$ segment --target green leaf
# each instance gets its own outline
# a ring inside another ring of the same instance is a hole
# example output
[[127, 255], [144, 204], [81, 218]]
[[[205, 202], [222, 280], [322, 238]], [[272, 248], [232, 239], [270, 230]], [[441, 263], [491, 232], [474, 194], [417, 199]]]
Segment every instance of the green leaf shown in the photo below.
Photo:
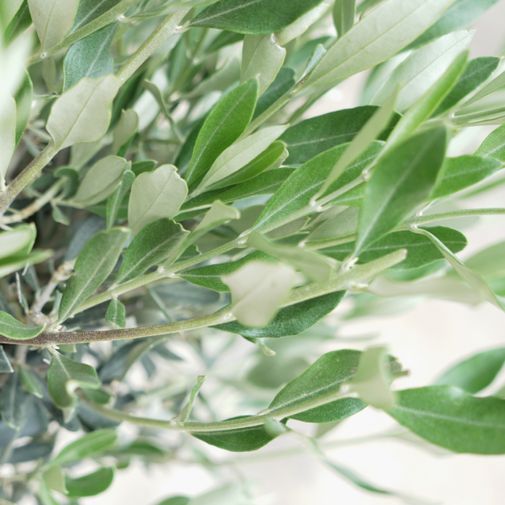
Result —
[[468, 57], [468, 53], [464, 52], [457, 57], [444, 73], [428, 90], [406, 113], [397, 124], [391, 133], [388, 140], [388, 147], [390, 148], [410, 136], [429, 118], [430, 118], [453, 88], [457, 83], [465, 70]]
[[[376, 241], [362, 251], [359, 257], [359, 263], [365, 264], [391, 252], [401, 249], [407, 249], [407, 258], [395, 267], [401, 269], [413, 269], [421, 267], [443, 258], [443, 256], [435, 245], [427, 238], [419, 235], [411, 231], [400, 231], [391, 233]], [[461, 251], [468, 244], [465, 236], [458, 231], [444, 227], [435, 227], [427, 229], [440, 240], [454, 253]], [[340, 261], [344, 260], [352, 254], [355, 248], [354, 242], [348, 242], [343, 244], [323, 249], [324, 253]]]
[[188, 193], [188, 189], [185, 181], [178, 175], [176, 167], [172, 165], [162, 165], [152, 172], [146, 172], [141, 174], [137, 177], [132, 185], [128, 209], [128, 222], [135, 235], [144, 227], [153, 222], [163, 218], [171, 218], [175, 216], [184, 202]]
[[36, 237], [36, 229], [34, 224], [27, 224], [18, 226], [8, 231], [0, 232], [0, 260], [13, 256], [25, 256], [29, 254], [33, 247]]
[[16, 120], [16, 142], [18, 144], [27, 126], [31, 116], [32, 111], [33, 91], [33, 83], [28, 73], [26, 73], [26, 77], [21, 86], [18, 90], [15, 97], [17, 109]]
[[67, 0], [64, 2], [57, 0], [28, 0], [28, 4], [31, 17], [35, 26], [41, 45], [43, 51], [51, 48], [60, 42], [70, 30], [73, 24], [78, 8], [79, 0]]
[[334, 24], [336, 28], [338, 36], [341, 37], [351, 29], [354, 24], [355, 17], [356, 13], [356, 0], [335, 0], [333, 10], [333, 18]]
[[457, 388], [450, 386], [432, 386], [423, 388], [411, 389], [398, 392], [397, 405], [388, 412], [397, 422], [422, 438], [434, 444], [459, 453], [484, 454], [489, 455], [505, 453], [505, 401], [494, 397], [480, 398], [474, 397]]
[[35, 338], [44, 330], [44, 326], [35, 326], [25, 325], [6, 312], [0, 312], [0, 335], [9, 339], [18, 340], [29, 340]]
[[14, 372], [14, 369], [13, 369], [9, 359], [6, 354], [3, 348], [4, 347], [0, 345], [0, 373], [5, 374], [10, 374]]
[[461, 28], [469, 26], [488, 9], [498, 2], [498, 0], [455, 0], [452, 4], [441, 18], [415, 41], [413, 45], [421, 45], [432, 39]]
[[114, 478], [114, 469], [109, 467], [104, 467], [84, 476], [77, 478], [65, 477], [65, 484], [67, 491], [67, 496], [72, 497], [84, 497], [95, 496], [104, 492], [110, 487]]
[[122, 111], [118, 122], [114, 129], [113, 136], [114, 141], [112, 147], [112, 152], [119, 152], [123, 146], [127, 145], [129, 141], [133, 138], [137, 131], [139, 126], [139, 118], [137, 113], [132, 109]]
[[181, 247], [183, 242], [189, 233], [180, 225], [168, 219], [162, 219], [146, 225], [135, 237], [124, 253], [122, 262], [119, 271], [117, 275], [116, 282], [123, 282], [127, 280], [141, 275], [154, 266], [160, 265], [163, 263], [172, 263], [183, 251]]
[[239, 86], [222, 97], [213, 108], [205, 120], [197, 136], [190, 163], [185, 176], [190, 188], [195, 187], [202, 179], [221, 153], [238, 139], [245, 130], [251, 120], [256, 104], [258, 89], [258, 84], [256, 80], [251, 80]]
[[502, 302], [492, 290], [488, 284], [480, 275], [469, 268], [463, 263], [436, 237], [427, 230], [422, 228], [414, 227], [413, 231], [429, 238], [442, 254], [454, 270], [454, 272], [466, 282], [472, 289], [479, 299], [490, 302], [501, 310], [505, 310], [505, 308]]
[[108, 230], [114, 225], [117, 219], [121, 206], [135, 179], [135, 174], [133, 170], [127, 169], [123, 173], [120, 183], [112, 195], [108, 199], [106, 205], [106, 226]]
[[51, 461], [53, 464], [64, 465], [84, 460], [88, 458], [93, 458], [105, 453], [115, 445], [117, 440], [117, 432], [112, 429], [100, 429], [86, 434], [62, 448], [58, 454]]
[[282, 305], [287, 299], [292, 288], [296, 281], [296, 274], [292, 268], [283, 264], [257, 260], [249, 262], [232, 273], [222, 277], [223, 282], [230, 288], [232, 300], [231, 312], [238, 322], [245, 325], [255, 327], [263, 327], [272, 321]]
[[11, 159], [15, 149], [16, 141], [16, 103], [14, 98], [7, 96], [5, 99], [5, 105], [2, 111], [2, 115], [0, 118], [0, 188], [5, 189], [5, 180]]
[[391, 389], [391, 383], [392, 379], [388, 359], [387, 351], [384, 347], [377, 346], [369, 348], [362, 353], [357, 371], [350, 382], [351, 390], [355, 392], [365, 403], [379, 409], [388, 409], [393, 407], [395, 403], [395, 396]]
[[479, 392], [491, 385], [505, 365], [505, 348], [501, 347], [477, 353], [459, 362], [447, 370], [436, 380], [436, 384], [455, 386], [469, 393], [474, 394]]
[[215, 200], [198, 225], [192, 230], [191, 234], [188, 238], [186, 245], [193, 244], [208, 232], [230, 221], [240, 219], [240, 212], [236, 208], [226, 205], [219, 200]]
[[[346, 145], [341, 145], [322, 153], [295, 170], [284, 182], [268, 202], [254, 225], [255, 229], [261, 231], [269, 230], [291, 220], [292, 216], [306, 208], [308, 214], [315, 211], [311, 206], [311, 201], [318, 192], [347, 147]], [[348, 167], [342, 176], [329, 187], [327, 192], [330, 193], [358, 177], [363, 171], [375, 158], [383, 146], [379, 143], [373, 143], [361, 157]]]
[[331, 172], [316, 196], [315, 199], [323, 195], [330, 186], [341, 177], [347, 167], [363, 154], [373, 141], [378, 138], [391, 122], [395, 120], [395, 107], [397, 99], [397, 92], [394, 91], [381, 108], [376, 111], [350, 143], [345, 151], [336, 163]]
[[428, 0], [421, 2], [414, 0], [384, 0], [343, 36], [338, 39], [328, 50], [307, 79], [307, 86], [322, 89], [329, 89], [341, 81], [357, 73], [377, 65], [393, 56], [413, 41], [436, 21], [454, 0]]
[[24, 268], [28, 266], [46, 261], [46, 260], [54, 255], [52, 251], [37, 250], [33, 250], [29, 255], [21, 257], [17, 256], [10, 257], [0, 261], [0, 277], [3, 277]]
[[46, 127], [56, 145], [61, 149], [78, 143], [99, 141], [106, 132], [110, 123], [112, 102], [116, 95], [119, 88], [119, 81], [113, 74], [96, 79], [86, 78], [82, 79], [74, 86], [59, 97], [53, 104]]
[[100, 232], [88, 241], [80, 253], [75, 264], [74, 273], [68, 282], [63, 293], [59, 309], [59, 321], [63, 321], [69, 318], [78, 307], [82, 303], [98, 289], [107, 278], [113, 270], [129, 236], [129, 230], [122, 228], [117, 228]]
[[253, 161], [267, 149], [286, 130], [287, 126], [270, 126], [262, 129], [236, 142], [220, 154], [204, 177], [199, 186], [196, 194], [200, 193], [209, 188], [219, 188], [225, 183], [227, 178], [239, 174], [242, 168], [247, 168], [247, 165]]
[[481, 57], [471, 60], [468, 64], [463, 74], [460, 79], [439, 107], [435, 113], [437, 115], [442, 113], [453, 107], [487, 80], [497, 68], [500, 60], [494, 57]]
[[129, 168], [130, 164], [126, 159], [116, 156], [107, 156], [94, 164], [86, 173], [77, 191], [71, 200], [84, 207], [92, 206], [102, 201], [112, 194], [119, 184], [125, 171]]
[[294, 22], [298, 18], [319, 4], [322, 0], [279, 0], [273, 5], [270, 0], [219, 0], [205, 9], [192, 20], [192, 26], [203, 26], [247, 34], [268, 34], [278, 31]]
[[114, 67], [114, 61], [111, 54], [111, 44], [116, 31], [116, 26], [112, 24], [97, 31], [73, 44], [66, 54], [63, 65], [63, 76], [64, 82], [63, 89], [66, 90], [72, 87], [85, 77], [94, 78], [113, 73]]
[[190, 498], [182, 496], [176, 496], [161, 501], [156, 505], [190, 505]]
[[362, 410], [366, 405], [358, 399], [346, 398], [337, 398], [343, 384], [349, 382], [356, 372], [361, 355], [360, 351], [348, 350], [341, 350], [327, 353], [322, 356], [295, 379], [290, 382], [277, 394], [269, 405], [269, 409], [297, 408], [321, 399], [335, 396], [334, 400], [316, 408], [310, 408], [299, 414], [292, 416], [293, 419], [309, 422], [328, 422], [339, 421]]
[[494, 130], [483, 142], [477, 150], [475, 154], [479, 156], [495, 158], [505, 164], [505, 125], [502, 125]]
[[306, 276], [308, 280], [315, 282], [325, 280], [331, 276], [336, 269], [337, 265], [335, 261], [314, 251], [309, 250], [298, 246], [285, 245], [273, 242], [256, 232], [252, 232], [248, 238], [248, 245], [254, 248], [289, 264], [300, 271]]
[[432, 194], [430, 198], [441, 198], [450, 195], [475, 184], [492, 175], [502, 167], [502, 163], [496, 159], [490, 158], [484, 158], [476, 156], [470, 156], [466, 155], [455, 158], [447, 158], [444, 163], [437, 182]]
[[109, 304], [106, 312], [105, 319], [112, 324], [115, 328], [124, 328], [126, 324], [126, 308], [124, 304], [117, 299], [112, 299]]
[[111, 9], [122, 0], [80, 0], [75, 22], [72, 31], [74, 32], [92, 21]]
[[477, 252], [466, 260], [465, 263], [467, 267], [481, 275], [486, 279], [490, 279], [505, 276], [505, 242], [498, 242]]
[[258, 79], [259, 87], [258, 89], [259, 95], [263, 94], [276, 78], [284, 62], [286, 55], [286, 49], [280, 46], [273, 35], [265, 36], [247, 36], [244, 38], [242, 58], [241, 79], [244, 83], [251, 79]]
[[399, 111], [403, 112], [409, 108], [421, 98], [440, 78], [446, 70], [461, 53], [467, 49], [474, 33], [467, 31], [461, 31], [448, 34], [412, 52], [393, 72], [388, 78], [383, 86], [372, 99], [372, 103], [382, 104], [397, 86], [400, 90], [397, 103]]
[[[264, 446], [274, 439], [277, 436], [268, 432], [262, 425], [257, 427], [232, 430], [220, 431], [209, 433], [192, 433], [193, 436], [211, 445], [233, 452], [244, 452], [257, 450]], [[231, 420], [239, 419], [241, 417], [230, 419]]]
[[254, 114], [255, 118], [264, 112], [291, 89], [295, 84], [295, 71], [288, 67], [283, 67], [278, 74], [276, 78], [266, 91], [261, 96], [258, 100]]
[[400, 223], [426, 201], [434, 186], [445, 155], [447, 136], [445, 128], [438, 128], [427, 130], [414, 136], [391, 150], [379, 161], [375, 167], [370, 180], [366, 186], [364, 203], [361, 211], [356, 244], [356, 256], [360, 253], [364, 248], [383, 236]]
[[[286, 143], [289, 154], [286, 163], [291, 166], [303, 164], [323, 152], [342, 144], [349, 142], [354, 139], [377, 111], [379, 107], [369, 106], [364, 106], [329, 113], [302, 121], [288, 129], [280, 139]], [[384, 139], [384, 134], [379, 137]]]
[[55, 352], [47, 373], [47, 381], [49, 393], [55, 405], [63, 409], [71, 408], [76, 403], [75, 393], [77, 389], [82, 388], [96, 389], [100, 388], [101, 384], [95, 369], [91, 366], [73, 361], [59, 353]]

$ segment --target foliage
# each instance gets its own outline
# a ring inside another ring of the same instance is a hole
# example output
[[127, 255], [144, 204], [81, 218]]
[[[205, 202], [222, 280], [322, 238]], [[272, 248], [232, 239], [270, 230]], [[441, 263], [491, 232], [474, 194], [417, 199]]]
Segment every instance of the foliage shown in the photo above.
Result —
[[[238, 452], [256, 451], [279, 437], [304, 437], [323, 464], [364, 491], [408, 499], [406, 495], [377, 486], [326, 456], [324, 436], [369, 407], [379, 410], [417, 436], [410, 441], [425, 448], [426, 442], [457, 453], [505, 454], [505, 398], [498, 382], [505, 360], [505, 349], [480, 350], [441, 373], [435, 383], [408, 389], [401, 384], [408, 365], [383, 346], [346, 345], [338, 337], [345, 322], [381, 311], [380, 298], [440, 297], [462, 303], [491, 303], [503, 311], [505, 291], [505, 244], [499, 241], [464, 261], [458, 256], [468, 243], [458, 217], [505, 214], [505, 208], [472, 208], [469, 198], [502, 185], [505, 156], [504, 64], [497, 56], [468, 59], [474, 21], [498, 0], [5, 0], [0, 6], [0, 416], [0, 503], [78, 504], [81, 498], [99, 495], [113, 485], [115, 475], [138, 459], [148, 464], [181, 464], [191, 458], [211, 472], [215, 464], [207, 445]], [[169, 496], [158, 505], [253, 504], [254, 498], [237, 479], [200, 496]], [[326, 93], [362, 71], [367, 71], [360, 104], [344, 109], [317, 113]], [[480, 124], [497, 126], [479, 147], [457, 151], [458, 139]], [[117, 436], [121, 423], [131, 428]], [[147, 416], [158, 411], [165, 420]]]

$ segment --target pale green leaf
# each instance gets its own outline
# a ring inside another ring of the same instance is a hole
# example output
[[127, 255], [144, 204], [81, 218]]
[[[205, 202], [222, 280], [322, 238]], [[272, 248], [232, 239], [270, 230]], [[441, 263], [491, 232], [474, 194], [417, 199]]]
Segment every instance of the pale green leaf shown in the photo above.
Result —
[[259, 327], [265, 326], [272, 321], [278, 311], [287, 300], [291, 290], [296, 281], [296, 274], [292, 268], [282, 264], [260, 261], [253, 261], [248, 263], [234, 272], [223, 277], [223, 282], [230, 288], [232, 299], [231, 312], [238, 321], [246, 326]]
[[117, 438], [117, 431], [110, 429], [100, 429], [86, 434], [64, 446], [53, 459], [52, 463], [60, 465], [64, 465], [82, 461], [88, 458], [96, 457], [106, 452], [116, 444]]
[[178, 175], [176, 167], [172, 165], [162, 165], [152, 172], [143, 173], [138, 176], [133, 183], [130, 196], [128, 210], [128, 220], [129, 224], [135, 235], [148, 224], [163, 218], [171, 218], [175, 216], [184, 202], [188, 193], [188, 189], [185, 181]]
[[413, 41], [437, 20], [451, 4], [455, 0], [426, 0], [422, 2], [415, 0], [384, 0], [343, 36], [336, 41], [312, 72], [307, 81], [309, 87], [321, 89], [329, 89], [341, 81], [359, 72], [375, 66], [393, 56]]
[[380, 104], [384, 102], [395, 88], [400, 88], [397, 104], [400, 112], [407, 110], [423, 96], [433, 84], [437, 82], [452, 63], [461, 53], [467, 49], [474, 33], [467, 31], [461, 31], [448, 34], [412, 52], [391, 74], [384, 85], [372, 99], [372, 103]]
[[113, 136], [113, 141], [112, 152], [118, 152], [123, 145], [130, 141], [137, 131], [139, 126], [139, 118], [137, 113], [132, 108], [127, 110], [123, 110], [117, 125], [114, 129]]
[[79, 0], [28, 0], [28, 4], [31, 16], [41, 44], [42, 50], [50, 49], [61, 41], [70, 30], [74, 22], [79, 4]]
[[198, 187], [197, 192], [204, 192], [207, 188], [218, 187], [219, 183], [227, 178], [236, 174], [244, 167], [253, 161], [262, 153], [278, 138], [286, 131], [287, 126], [271, 126], [262, 129], [238, 141], [228, 148], [217, 158], [207, 173]]
[[505, 125], [502, 125], [494, 130], [483, 142], [474, 154], [485, 157], [491, 157], [496, 159], [505, 164]]
[[25, 225], [22, 225], [15, 227], [8, 231], [0, 232], [0, 261], [11, 256], [15, 256], [20, 257], [28, 255], [32, 249], [36, 238], [36, 229], [34, 224], [29, 224]]
[[279, 72], [284, 62], [286, 55], [286, 49], [279, 44], [272, 34], [267, 36], [246, 36], [244, 39], [242, 59], [241, 79], [243, 82], [257, 78], [259, 85], [258, 90], [260, 95], [272, 84]]
[[77, 191], [72, 200], [81, 206], [91, 206], [102, 201], [112, 194], [121, 181], [124, 172], [129, 168], [130, 164], [126, 159], [116, 156], [110, 155], [96, 162], [86, 173]]
[[356, 0], [335, 0], [333, 10], [333, 18], [334, 24], [336, 28], [338, 36], [341, 37], [351, 29], [354, 24], [356, 12]]
[[27, 325], [19, 321], [11, 315], [5, 312], [0, 312], [0, 335], [9, 339], [18, 340], [27, 340], [27, 341], [36, 337], [44, 330], [44, 326]]
[[122, 302], [117, 299], [114, 299], [109, 302], [105, 316], [105, 319], [115, 327], [118, 328], [124, 328], [126, 324], [126, 307]]
[[367, 404], [380, 409], [388, 409], [393, 407], [395, 403], [395, 396], [391, 389], [391, 375], [388, 362], [388, 356], [385, 348], [377, 346], [369, 348], [363, 352], [360, 359], [358, 368], [350, 383], [351, 390], [357, 393], [360, 398]]
[[119, 80], [114, 76], [110, 75], [96, 79], [86, 78], [81, 80], [73, 87], [61, 95], [53, 105], [47, 123], [46, 127], [56, 145], [61, 149], [77, 143], [98, 141], [107, 131], [111, 116], [111, 106], [119, 88]]
[[16, 101], [10, 96], [5, 98], [5, 105], [0, 116], [0, 190], [5, 189], [5, 180], [9, 166], [16, 144], [16, 119], [17, 115], [16, 108]]

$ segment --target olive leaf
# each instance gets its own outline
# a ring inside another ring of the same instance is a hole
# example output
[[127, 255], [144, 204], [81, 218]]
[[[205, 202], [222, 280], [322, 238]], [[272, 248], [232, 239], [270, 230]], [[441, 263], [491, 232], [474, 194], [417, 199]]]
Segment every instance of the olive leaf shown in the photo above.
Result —
[[119, 81], [115, 76], [110, 75], [96, 79], [83, 78], [73, 87], [61, 95], [52, 106], [46, 127], [55, 145], [62, 149], [78, 143], [97, 141], [107, 132], [111, 117], [111, 106], [119, 88]]
[[63, 293], [58, 312], [59, 320], [64, 321], [74, 313], [75, 309], [97, 290], [112, 272], [125, 244], [129, 237], [129, 230], [122, 228], [117, 228], [100, 232], [88, 241], [80, 253], [76, 261], [73, 275], [68, 282]]
[[0, 335], [15, 340], [29, 340], [35, 338], [43, 331], [44, 327], [39, 325], [27, 325], [22, 323], [11, 315], [5, 312], [0, 312]]
[[16, 126], [17, 112], [15, 100], [11, 97], [7, 97], [0, 121], [0, 188], [5, 188], [5, 179], [16, 144]]
[[135, 235], [147, 225], [161, 218], [171, 218], [175, 216], [187, 197], [188, 189], [185, 181], [178, 175], [176, 167], [172, 165], [162, 165], [152, 172], [141, 173], [135, 180], [132, 185], [128, 208], [128, 222]]
[[282, 304], [286, 301], [291, 289], [296, 281], [296, 275], [293, 269], [285, 265], [262, 261], [252, 261], [232, 273], [222, 277], [223, 282], [230, 288], [232, 299], [231, 312], [239, 322], [247, 326], [258, 327], [265, 326], [272, 321]]

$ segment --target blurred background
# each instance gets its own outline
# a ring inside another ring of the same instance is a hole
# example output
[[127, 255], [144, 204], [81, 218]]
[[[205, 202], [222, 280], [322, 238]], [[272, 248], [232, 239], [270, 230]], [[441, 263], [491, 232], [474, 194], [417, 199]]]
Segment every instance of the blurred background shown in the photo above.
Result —
[[[503, 505], [505, 501], [505, 457], [482, 457], [447, 454], [429, 447], [424, 448], [396, 440], [379, 438], [360, 443], [359, 438], [394, 428], [393, 423], [383, 414], [367, 409], [327, 436], [325, 447], [333, 462], [344, 464], [378, 486], [406, 493], [405, 500], [363, 492], [344, 480], [324, 465], [295, 437], [281, 437], [257, 454], [236, 456], [216, 449], [209, 452], [215, 459], [227, 462], [214, 474], [193, 464], [162, 464], [149, 468], [134, 465], [118, 473], [114, 485], [101, 497], [82, 501], [88, 505], [153, 505], [163, 498], [178, 494], [193, 496], [213, 488], [220, 482], [253, 482], [248, 488], [258, 504], [285, 505], [334, 505], [338, 503], [349, 505], [386, 505], [402, 503], [428, 503], [448, 505]], [[386, 344], [411, 372], [411, 376], [402, 380], [401, 387], [425, 385], [430, 382], [448, 365], [471, 353], [504, 344], [505, 338], [505, 315], [490, 305], [469, 307], [449, 302], [420, 300], [417, 304], [397, 315], [369, 318], [345, 327], [346, 336], [377, 335], [374, 343]], [[503, 54], [505, 42], [505, 1], [502, 0], [483, 17], [476, 27], [472, 56]], [[505, 238], [504, 217], [485, 217], [465, 230], [470, 244], [466, 254]], [[358, 76], [327, 96], [325, 101], [309, 112], [313, 115], [356, 105], [362, 78]], [[499, 189], [470, 202], [471, 206], [503, 206], [505, 190]], [[478, 128], [454, 149], [465, 151], [479, 141], [487, 131]], [[226, 498], [218, 497], [211, 504], [241, 505], [241, 499], [228, 494]], [[250, 344], [239, 344], [239, 354], [250, 352]]]

